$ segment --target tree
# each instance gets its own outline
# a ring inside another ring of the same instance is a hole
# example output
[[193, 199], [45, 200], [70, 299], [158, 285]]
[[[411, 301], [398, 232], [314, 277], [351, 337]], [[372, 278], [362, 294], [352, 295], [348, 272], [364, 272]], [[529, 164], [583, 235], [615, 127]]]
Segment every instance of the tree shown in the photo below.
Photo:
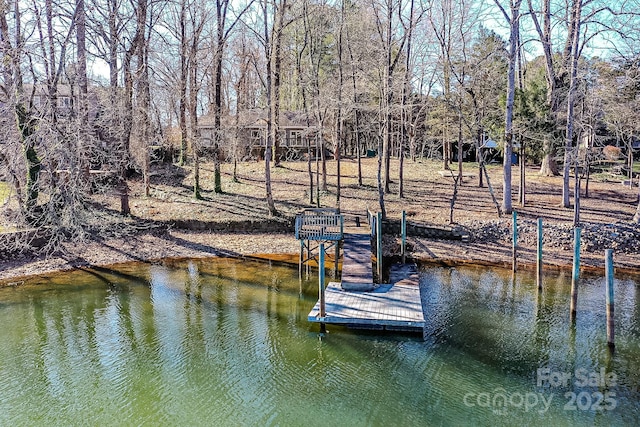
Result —
[[278, 215], [274, 202], [272, 194], [270, 168], [272, 149], [273, 134], [272, 127], [272, 97], [277, 95], [273, 93], [272, 76], [272, 60], [273, 50], [272, 41], [270, 35], [268, 0], [264, 0], [262, 4], [264, 37], [263, 42], [266, 60], [266, 97], [268, 108], [267, 130], [266, 135], [265, 160], [265, 186], [267, 205], [268, 210], [270, 215], [274, 216]]
[[515, 93], [515, 77], [516, 63], [519, 46], [519, 39], [520, 14], [521, 0], [511, 0], [509, 5], [510, 13], [496, 0], [495, 0], [498, 7], [509, 24], [510, 29], [509, 50], [509, 62], [507, 74], [507, 86], [505, 116], [505, 137], [503, 153], [504, 158], [503, 163], [503, 193], [502, 210], [509, 215], [512, 211], [512, 197], [511, 193], [512, 189], [511, 177], [513, 136], [513, 117]]
[[[136, 47], [134, 43], [135, 37], [126, 37], [127, 24], [130, 20], [123, 8], [121, 0], [109, 0], [105, 3], [97, 0], [91, 0], [91, 9], [93, 13], [87, 16], [87, 30], [91, 37], [87, 40], [93, 48], [93, 54], [107, 63], [109, 70], [109, 83], [108, 108], [104, 113], [99, 124], [99, 130], [105, 140], [113, 147], [113, 151], [109, 157], [112, 165], [118, 172], [118, 192], [120, 196], [120, 213], [125, 216], [130, 214], [129, 197], [129, 189], [126, 177], [127, 171], [131, 164], [130, 145], [133, 111], [133, 76], [131, 66]], [[119, 78], [120, 62], [124, 83], [124, 93], [121, 92]], [[124, 52], [123, 59], [119, 60], [119, 50]], [[135, 15], [135, 9], [131, 11], [131, 16]]]
[[233, 20], [229, 21], [229, 8], [230, 4], [229, 0], [216, 0], [216, 41], [214, 53], [213, 70], [214, 101], [213, 105], [214, 123], [214, 189], [215, 193], [222, 193], [221, 181], [220, 160], [220, 146], [222, 131], [221, 121], [222, 113], [222, 92], [223, 94], [222, 81], [224, 50], [230, 34], [244, 13], [248, 11], [253, 1], [251, 0], [244, 6]]
[[[198, 64], [200, 63], [198, 56], [198, 52], [200, 48], [202, 34], [209, 15], [208, 11], [203, 7], [196, 10], [190, 9], [190, 21], [192, 32], [188, 50], [188, 58], [187, 65], [189, 82], [189, 105], [193, 156], [194, 154], [194, 178], [193, 195], [196, 200], [201, 199], [200, 174], [199, 136], [198, 119], [198, 94], [201, 88], [199, 70]], [[218, 182], [219, 180], [219, 168], [218, 171]]]
[[414, 10], [415, 4], [414, 0], [410, 0], [409, 13], [408, 21], [404, 26], [407, 33], [405, 71], [403, 80], [401, 114], [402, 114], [400, 147], [399, 154], [400, 158], [399, 165], [399, 180], [398, 197], [404, 198], [404, 179], [403, 175], [404, 153], [407, 142], [409, 131], [409, 127], [412, 120], [412, 109], [407, 107], [407, 101], [411, 93], [411, 85], [412, 45], [415, 22]]
[[[396, 12], [400, 13], [399, 9], [401, 5], [391, 0], [386, 0], [381, 4], [374, 4], [374, 11], [378, 33], [384, 58], [384, 66], [382, 77], [380, 110], [382, 121], [381, 126], [382, 132], [378, 148], [378, 186], [380, 210], [383, 218], [386, 218], [386, 211], [384, 203], [384, 193], [389, 193], [390, 175], [390, 149], [392, 133], [392, 107], [394, 95], [394, 72], [399, 62], [406, 40], [406, 32], [397, 39], [395, 16]], [[382, 176], [382, 166], [384, 160], [384, 182]]]
[[[545, 60], [545, 67], [547, 87], [547, 103], [552, 118], [557, 124], [561, 100], [560, 88], [564, 85], [565, 76], [564, 71], [564, 66], [560, 66], [560, 72], [556, 72], [556, 67], [554, 61], [552, 25], [551, 18], [552, 16], [550, 0], [542, 0], [540, 12], [535, 9], [532, 0], [528, 0], [529, 14], [533, 22], [541, 43]], [[544, 156], [541, 164], [540, 175], [553, 176], [558, 175], [558, 169], [555, 159], [556, 151], [554, 141], [557, 131], [554, 130], [551, 134], [544, 137]]]

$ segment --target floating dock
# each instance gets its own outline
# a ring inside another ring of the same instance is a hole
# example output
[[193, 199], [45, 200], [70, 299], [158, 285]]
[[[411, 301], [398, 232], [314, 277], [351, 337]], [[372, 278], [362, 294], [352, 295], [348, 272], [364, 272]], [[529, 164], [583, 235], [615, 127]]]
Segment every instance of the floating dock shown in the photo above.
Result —
[[339, 282], [330, 282], [325, 292], [326, 304], [326, 314], [324, 318], [319, 317], [319, 301], [314, 307], [307, 318], [311, 322], [342, 325], [362, 329], [421, 331], [425, 325], [418, 286], [399, 283], [393, 284], [383, 284], [373, 291], [368, 292], [344, 291]]
[[382, 330], [423, 331], [425, 324], [420, 295], [418, 275], [416, 269], [408, 266], [393, 267], [390, 276], [392, 284], [373, 284], [370, 234], [365, 227], [348, 230], [344, 235], [342, 283], [332, 282], [326, 287], [324, 294], [325, 302], [325, 317], [320, 316], [320, 301], [318, 301], [307, 317], [309, 321], [318, 323], [344, 325], [352, 328]]

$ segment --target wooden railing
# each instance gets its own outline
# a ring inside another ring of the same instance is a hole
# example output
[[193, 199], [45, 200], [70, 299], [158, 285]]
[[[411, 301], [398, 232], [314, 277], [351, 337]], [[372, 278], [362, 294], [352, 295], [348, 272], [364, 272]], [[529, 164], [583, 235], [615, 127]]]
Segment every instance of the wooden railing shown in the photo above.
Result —
[[371, 231], [371, 236], [373, 239], [376, 235], [377, 225], [377, 213], [372, 211], [369, 209], [367, 209], [367, 221], [370, 227]]
[[297, 240], [332, 241], [340, 241], [343, 237], [343, 233], [344, 221], [343, 216], [334, 209], [308, 209], [296, 216], [295, 227], [295, 235]]

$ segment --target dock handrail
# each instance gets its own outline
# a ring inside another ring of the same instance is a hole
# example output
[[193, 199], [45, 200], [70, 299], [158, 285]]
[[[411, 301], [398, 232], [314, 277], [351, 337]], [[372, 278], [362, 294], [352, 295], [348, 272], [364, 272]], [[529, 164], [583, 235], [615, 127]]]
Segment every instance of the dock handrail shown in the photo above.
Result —
[[336, 209], [307, 209], [301, 213], [296, 215], [295, 226], [295, 235], [297, 240], [334, 241], [338, 241], [343, 238], [344, 218]]
[[376, 228], [377, 215], [376, 213], [367, 208], [367, 221], [370, 227], [371, 231], [371, 236], [373, 239], [376, 235], [377, 226]]

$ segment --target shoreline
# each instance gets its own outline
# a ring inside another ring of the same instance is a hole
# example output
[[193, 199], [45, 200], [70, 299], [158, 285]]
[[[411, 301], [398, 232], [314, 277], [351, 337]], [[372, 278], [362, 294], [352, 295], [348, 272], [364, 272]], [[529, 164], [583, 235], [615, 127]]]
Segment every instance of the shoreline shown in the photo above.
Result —
[[[266, 259], [297, 264], [299, 244], [291, 233], [213, 233], [198, 231], [170, 230], [162, 233], [139, 233], [124, 239], [92, 240], [78, 244], [66, 243], [64, 247], [65, 255], [41, 256], [20, 256], [13, 259], [0, 261], [0, 286], [6, 286], [15, 282], [32, 278], [80, 268], [101, 267], [131, 262], [159, 262], [172, 259], [204, 258], [221, 256]], [[470, 265], [511, 269], [512, 265], [511, 246], [500, 242], [473, 242], [469, 243], [408, 237], [408, 258], [416, 262], [450, 267], [465, 265]], [[555, 248], [543, 248], [543, 258], [544, 270], [571, 271], [573, 252]], [[620, 253], [614, 256], [616, 274], [640, 277], [640, 255]], [[604, 254], [582, 252], [581, 257], [581, 272], [599, 274], [604, 274]], [[518, 248], [518, 271], [536, 271], [536, 249], [523, 245]], [[399, 239], [393, 236], [384, 236], [384, 258], [399, 258]]]

